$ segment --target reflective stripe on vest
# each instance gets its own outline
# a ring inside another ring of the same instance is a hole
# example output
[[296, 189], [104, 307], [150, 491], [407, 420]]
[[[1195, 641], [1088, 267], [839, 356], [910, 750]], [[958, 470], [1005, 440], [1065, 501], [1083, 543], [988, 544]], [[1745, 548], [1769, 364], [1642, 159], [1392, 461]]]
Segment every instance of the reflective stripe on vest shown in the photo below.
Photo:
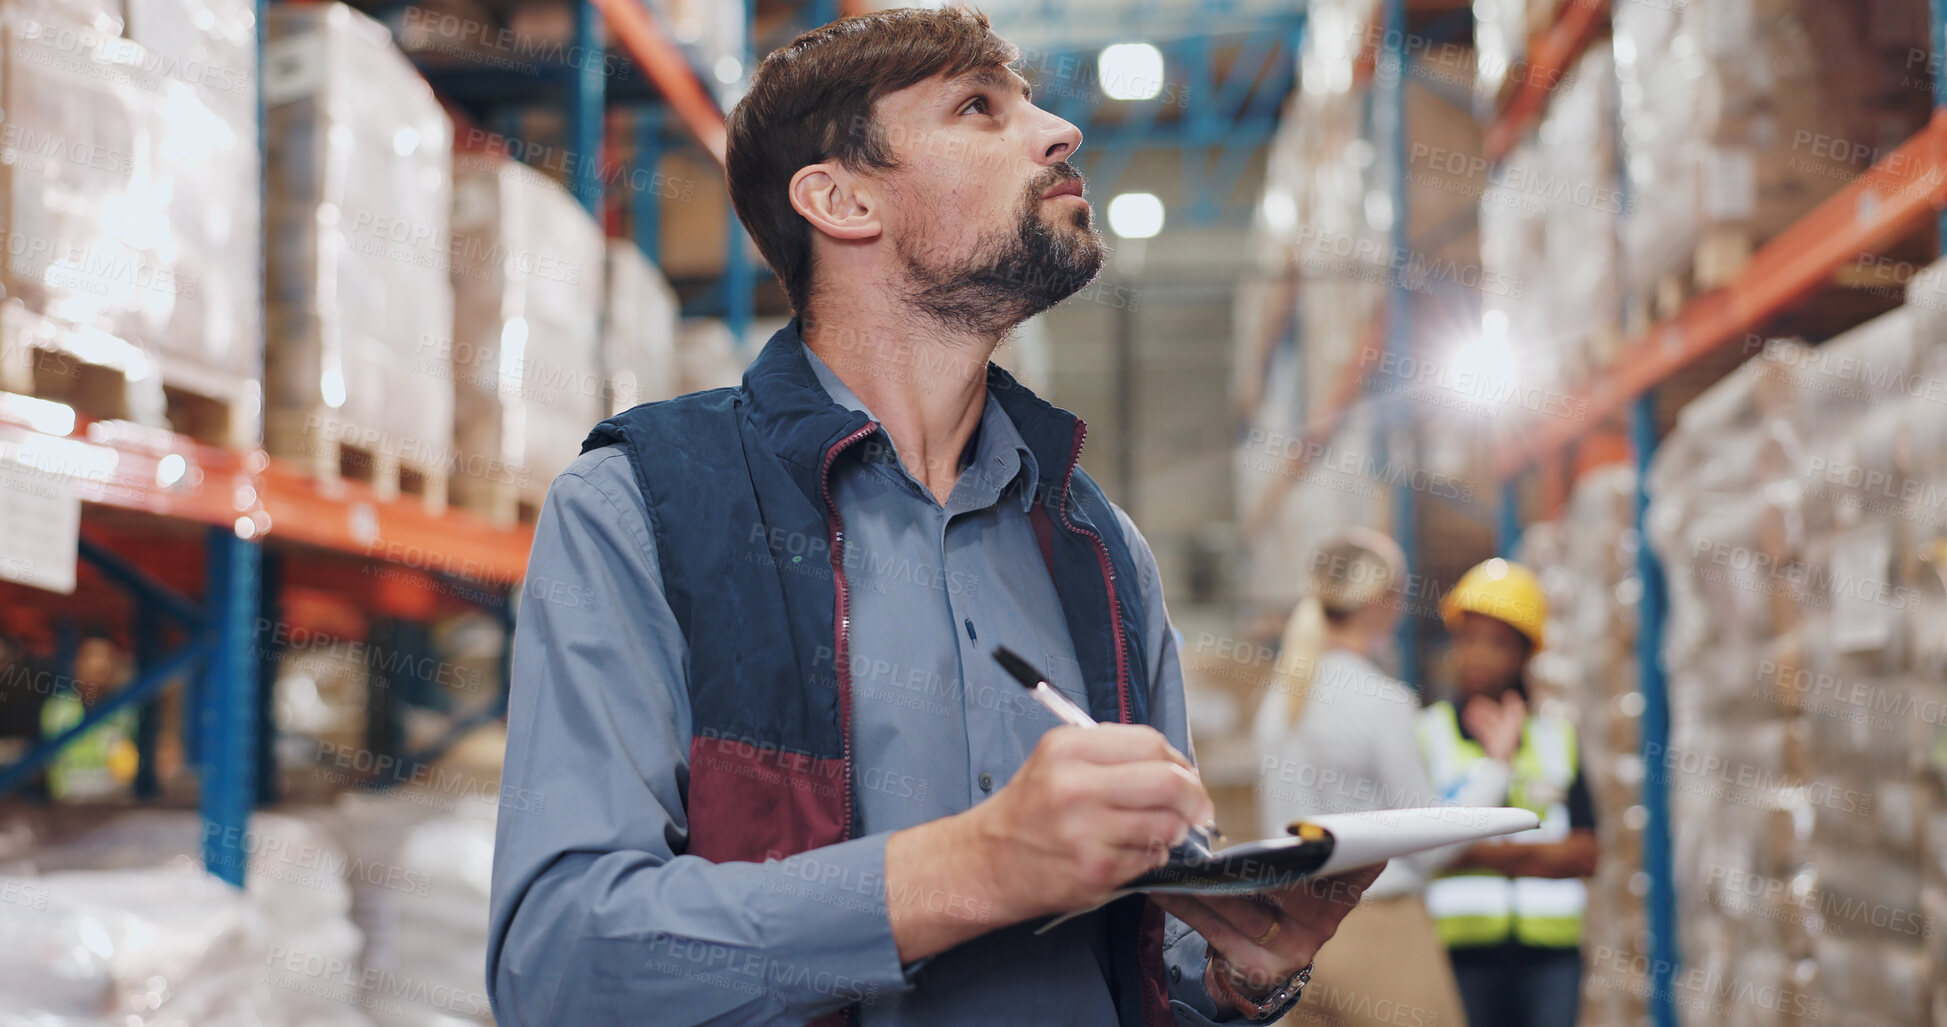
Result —
[[[1450, 947], [1476, 947], [1512, 941], [1536, 947], [1569, 948], [1580, 944], [1587, 888], [1581, 879], [1511, 878], [1481, 869], [1443, 875], [1428, 884], [1425, 899], [1443, 942]], [[1564, 840], [1570, 832], [1566, 795], [1575, 778], [1578, 755], [1572, 726], [1558, 719], [1532, 715], [1524, 725], [1521, 744], [1512, 763], [1508, 802], [1541, 815], [1541, 828], [1512, 837], [1512, 842], [1532, 844]], [[1481, 745], [1461, 735], [1454, 705], [1441, 701], [1424, 711], [1418, 727], [1433, 786], [1449, 799], [1456, 795], [1479, 763], [1488, 758]]]

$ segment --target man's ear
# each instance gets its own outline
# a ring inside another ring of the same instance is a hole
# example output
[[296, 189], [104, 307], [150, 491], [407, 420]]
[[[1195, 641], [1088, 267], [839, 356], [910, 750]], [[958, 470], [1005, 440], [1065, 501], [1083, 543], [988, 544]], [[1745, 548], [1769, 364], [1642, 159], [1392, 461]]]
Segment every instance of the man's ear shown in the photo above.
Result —
[[792, 178], [789, 187], [789, 196], [794, 209], [810, 223], [814, 230], [834, 239], [853, 241], [866, 241], [877, 237], [883, 230], [878, 211], [877, 200], [870, 183], [834, 160], [801, 167]]

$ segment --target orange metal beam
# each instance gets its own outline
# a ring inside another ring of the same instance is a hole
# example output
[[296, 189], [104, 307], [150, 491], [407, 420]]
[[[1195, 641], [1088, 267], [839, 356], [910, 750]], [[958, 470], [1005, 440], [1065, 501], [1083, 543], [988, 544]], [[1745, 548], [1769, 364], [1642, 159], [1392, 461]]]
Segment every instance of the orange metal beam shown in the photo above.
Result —
[[1506, 443], [1497, 463], [1498, 474], [1506, 478], [1532, 461], [1553, 453], [1683, 367], [1744, 335], [1828, 280], [1839, 269], [1900, 238], [1947, 205], [1947, 112], [1939, 110], [1924, 129], [1757, 251], [1730, 283], [1697, 298], [1672, 320], [1656, 326], [1626, 346], [1616, 365], [1577, 397], [1586, 405], [1586, 419], [1561, 418], [1528, 427], [1521, 437]]
[[873, 9], [867, 0], [840, 0], [838, 7], [840, 18], [857, 16], [867, 13]]
[[347, 481], [318, 481], [282, 461], [270, 460], [262, 476], [263, 500], [273, 538], [305, 543], [421, 572], [450, 575], [477, 582], [513, 582], [522, 578], [534, 531], [528, 525], [504, 530], [471, 513], [452, 508], [438, 515], [427, 512], [415, 496], [382, 502], [362, 483]]
[[1370, 322], [1359, 343], [1358, 356], [1343, 363], [1328, 400], [1319, 415], [1309, 420], [1298, 448], [1286, 457], [1255, 508], [1245, 516], [1241, 529], [1246, 538], [1252, 538], [1266, 528], [1281, 506], [1288, 492], [1301, 479], [1306, 465], [1336, 434], [1345, 416], [1363, 394], [1366, 376], [1382, 354], [1380, 345], [1385, 319], [1383, 311]]
[[1483, 153], [1490, 162], [1500, 162], [1520, 141], [1542, 114], [1550, 94], [1561, 85], [1574, 62], [1582, 55], [1611, 8], [1611, 0], [1570, 0], [1557, 12], [1556, 20], [1545, 33], [1530, 42], [1524, 71], [1484, 139]]
[[[262, 510], [255, 486], [251, 455], [205, 446], [169, 432], [125, 423], [75, 418], [75, 429], [64, 437], [22, 415], [12, 396], [0, 396], [0, 455], [73, 485], [83, 502], [218, 525], [228, 525]], [[179, 456], [181, 463], [166, 458]]]
[[637, 61], [688, 130], [721, 167], [725, 163], [727, 135], [724, 115], [707, 89], [697, 77], [682, 52], [650, 15], [642, 0], [588, 0], [600, 10], [615, 36]]
[[244, 527], [268, 541], [299, 542], [430, 573], [443, 573], [482, 582], [505, 583], [522, 579], [533, 528], [503, 529], [461, 510], [430, 514], [415, 496], [381, 502], [364, 483], [319, 480], [258, 450], [238, 452], [203, 445], [168, 431], [116, 421], [78, 421], [69, 435], [54, 434], [28, 415], [57, 405], [0, 394], [0, 457], [72, 483], [82, 502], [206, 524]]

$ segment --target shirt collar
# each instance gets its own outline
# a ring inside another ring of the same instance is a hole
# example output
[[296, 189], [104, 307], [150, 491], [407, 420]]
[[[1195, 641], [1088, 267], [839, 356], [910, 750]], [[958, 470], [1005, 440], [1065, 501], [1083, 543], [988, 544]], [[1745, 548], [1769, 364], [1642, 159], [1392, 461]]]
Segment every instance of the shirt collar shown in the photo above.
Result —
[[[1030, 510], [1039, 486], [1039, 463], [1011, 419], [1001, 407], [990, 388], [985, 393], [981, 422], [975, 432], [973, 460], [968, 466], [986, 474], [1004, 473], [1010, 453], [1018, 461], [1014, 475], [1000, 484], [1004, 488], [1012, 480], [1021, 479], [1018, 497], [1023, 512]], [[818, 381], [833, 402], [848, 409], [862, 413], [877, 423], [877, 418], [857, 395], [808, 345], [801, 342], [801, 347]], [[896, 447], [887, 434], [887, 443], [893, 459], [897, 460]]]

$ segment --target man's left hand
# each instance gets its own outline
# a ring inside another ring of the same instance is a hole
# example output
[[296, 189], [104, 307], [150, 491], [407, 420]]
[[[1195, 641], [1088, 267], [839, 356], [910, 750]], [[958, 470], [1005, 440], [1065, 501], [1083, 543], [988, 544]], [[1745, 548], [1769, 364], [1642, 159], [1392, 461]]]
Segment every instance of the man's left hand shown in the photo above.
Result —
[[1150, 896], [1157, 904], [1203, 936], [1208, 944], [1213, 972], [1224, 972], [1239, 992], [1254, 999], [1263, 996], [1310, 963], [1383, 869], [1383, 864], [1331, 877], [1308, 879], [1284, 888], [1245, 896], [1158, 894]]

